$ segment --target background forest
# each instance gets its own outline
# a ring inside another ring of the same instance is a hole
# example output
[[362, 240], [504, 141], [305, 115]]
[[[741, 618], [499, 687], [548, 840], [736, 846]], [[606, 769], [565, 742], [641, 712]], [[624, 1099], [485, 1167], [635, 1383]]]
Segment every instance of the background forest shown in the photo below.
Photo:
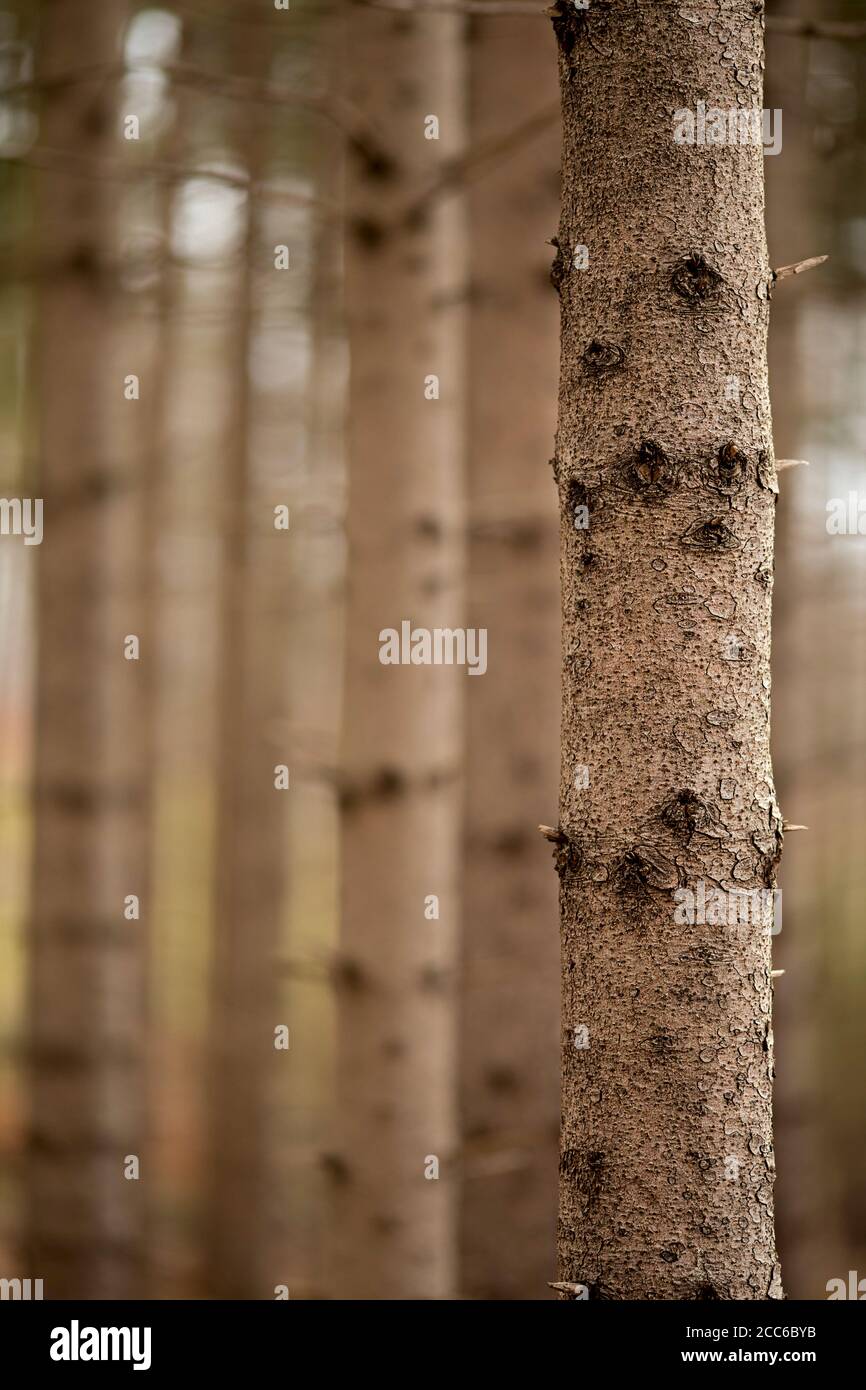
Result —
[[[550, 21], [496, 1], [412, 15], [413, 0], [373, 4], [216, 0], [140, 5], [131, 0], [0, 0], [0, 495], [44, 499], [44, 543], [0, 534], [0, 1277], [41, 1277], [55, 1298], [547, 1298], [554, 1268], [559, 1100], [559, 984], [556, 877], [537, 823], [555, 824], [559, 757], [559, 519], [551, 468], [558, 374], [558, 303], [549, 275], [558, 216], [559, 101]], [[810, 829], [789, 839], [781, 866], [784, 929], [774, 944], [778, 1240], [788, 1297], [825, 1298], [827, 1280], [866, 1268], [866, 932], [866, 537], [828, 533], [828, 502], [866, 491], [866, 80], [866, 4], [783, 0], [768, 7], [765, 106], [783, 111], [782, 152], [765, 159], [770, 265], [828, 254], [827, 264], [778, 284], [771, 312], [770, 361], [776, 456], [809, 462], [781, 473], [774, 606], [774, 759], [779, 800], [789, 820]], [[402, 622], [488, 629], [487, 671], [390, 669], [378, 663], [378, 633]]]

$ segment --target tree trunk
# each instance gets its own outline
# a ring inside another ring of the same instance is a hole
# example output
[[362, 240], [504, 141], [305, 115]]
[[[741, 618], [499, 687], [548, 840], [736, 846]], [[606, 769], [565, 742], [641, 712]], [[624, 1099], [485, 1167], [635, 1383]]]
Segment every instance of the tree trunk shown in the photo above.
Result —
[[[558, 214], [559, 119], [553, 120], [468, 188], [471, 264], [469, 339], [470, 536], [468, 582], [469, 625], [489, 627], [496, 670], [467, 684], [467, 800], [464, 851], [465, 919], [461, 997], [461, 1102], [464, 1162], [460, 1224], [461, 1290], [472, 1298], [532, 1299], [549, 1296], [556, 1211], [556, 1156], [559, 1127], [556, 891], [533, 826], [550, 815], [558, 762], [557, 514], [547, 466], [555, 425], [556, 299], [549, 282], [549, 247]], [[550, 30], [536, 18], [493, 18], [473, 20], [471, 55], [471, 148], [476, 149], [536, 116], [549, 103], [556, 53]]]
[[[278, 1083], [278, 1068], [290, 1065], [290, 1032], [278, 1048], [275, 1029], [290, 1025], [277, 1011], [276, 969], [285, 907], [285, 830], [290, 790], [280, 784], [279, 767], [288, 768], [288, 624], [291, 553], [289, 532], [275, 527], [275, 509], [284, 494], [262, 470], [263, 451], [256, 449], [257, 402], [251, 377], [251, 356], [261, 329], [255, 278], [276, 275], [274, 246], [264, 240], [262, 209], [251, 186], [245, 210], [246, 234], [237, 274], [231, 370], [232, 416], [228, 432], [224, 489], [218, 737], [220, 763], [217, 813], [215, 926], [210, 1104], [211, 1163], [208, 1280], [212, 1296], [238, 1299], [273, 1298], [280, 1271], [270, 1267], [270, 1208], [274, 1187], [273, 1089]], [[267, 157], [267, 107], [252, 102], [242, 106], [237, 148], [252, 186], [260, 176]], [[264, 32], [252, 25], [240, 35], [233, 69], [247, 77], [266, 76], [270, 52]]]
[[[281, 972], [282, 1006], [298, 1040], [294, 1066], [286, 1071], [278, 1119], [281, 1165], [280, 1212], [276, 1222], [281, 1266], [293, 1300], [326, 1298], [328, 1176], [320, 1161], [331, 1118], [333, 1104], [336, 997], [331, 969], [339, 922], [339, 795], [336, 778], [343, 697], [341, 682], [345, 597], [345, 471], [343, 442], [346, 384], [346, 348], [343, 318], [343, 249], [330, 212], [342, 197], [346, 140], [338, 123], [312, 112], [298, 142], [298, 170], [320, 207], [302, 210], [306, 276], [294, 277], [304, 297], [293, 311], [308, 334], [308, 376], [293, 375], [304, 442], [290, 476], [293, 501], [292, 586], [293, 592], [291, 690], [293, 773], [289, 835], [292, 893]], [[320, 86], [330, 92], [343, 59], [341, 27], [330, 10], [311, 6], [303, 20], [296, 11], [292, 24], [293, 54], [318, 73]]]
[[[773, 885], [783, 836], [769, 756], [769, 661], [775, 483], [766, 365], [768, 284], [761, 145], [674, 143], [675, 111], [762, 107], [762, 16], [752, 4], [724, 3], [713, 11], [611, 0], [556, 15], [563, 112], [563, 206], [554, 276], [561, 296], [562, 353], [556, 467], [562, 514], [563, 702], [560, 825], [554, 850], [561, 883], [563, 991], [563, 1074], [559, 1278], [607, 1299], [763, 1299], [782, 1296], [773, 1232], [772, 1058], [769, 909], [758, 896]], [[737, 401], [725, 389], [735, 376], [743, 389]]]
[[[46, 94], [39, 146], [94, 161], [94, 169], [50, 172], [39, 177], [40, 223], [44, 231], [46, 280], [40, 294], [36, 354], [40, 423], [40, 494], [44, 500], [45, 540], [39, 553], [35, 779], [35, 828], [29, 1003], [32, 1104], [27, 1167], [29, 1187], [28, 1274], [44, 1279], [46, 1298], [127, 1298], [141, 1296], [142, 1250], [141, 1182], [133, 1180], [127, 1157], [143, 1158], [146, 924], [150, 907], [145, 889], [146, 773], [142, 665], [150, 656], [145, 642], [139, 660], [125, 660], [125, 638], [143, 634], [143, 530], [137, 461], [121, 449], [120, 411], [141, 412], [145, 404], [124, 399], [124, 378], [141, 366], [118, 357], [111, 325], [118, 291], [112, 272], [114, 192], [95, 170], [100, 156], [115, 152], [118, 135], [114, 85], [84, 81]], [[94, 6], [85, 0], [50, 6], [42, 28], [39, 61], [42, 78], [73, 70], [86, 52], [91, 63], [117, 64], [125, 14], [123, 5]], [[140, 920], [124, 916], [129, 894], [140, 898]]]
[[[461, 20], [451, 16], [389, 15], [350, 5], [348, 9], [349, 97], [366, 124], [349, 171], [346, 288], [351, 367], [348, 420], [350, 587], [347, 620], [347, 673], [343, 759], [343, 918], [338, 969], [337, 1150], [326, 1159], [334, 1199], [331, 1292], [334, 1297], [440, 1298], [454, 1291], [456, 1102], [454, 965], [456, 956], [461, 704], [468, 673], [461, 667], [381, 665], [379, 632], [409, 619], [416, 628], [455, 627], [463, 623], [462, 602], [462, 243], [458, 204], [433, 198], [407, 218], [409, 205], [459, 149], [461, 137]], [[439, 376], [440, 399], [425, 399], [425, 378]], [[428, 116], [439, 118], [439, 140], [424, 138]]]

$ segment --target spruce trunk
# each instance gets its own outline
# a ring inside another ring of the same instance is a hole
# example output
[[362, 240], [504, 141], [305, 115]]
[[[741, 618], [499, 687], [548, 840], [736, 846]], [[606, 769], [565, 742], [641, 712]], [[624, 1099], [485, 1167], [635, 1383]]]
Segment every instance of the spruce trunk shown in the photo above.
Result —
[[[561, 885], [563, 996], [563, 1114], [558, 1278], [582, 1288], [562, 1295], [612, 1299], [764, 1299], [782, 1296], [773, 1229], [771, 938], [765, 891], [773, 887], [783, 834], [770, 766], [770, 618], [776, 490], [767, 381], [766, 336], [771, 279], [764, 234], [761, 143], [699, 143], [701, 107], [761, 113], [764, 7], [736, 0], [711, 7], [596, 0], [585, 12], [561, 6], [555, 15], [563, 115], [563, 203], [554, 276], [561, 299], [561, 376], [555, 468], [561, 504], [563, 667], [561, 803], [555, 854]], [[676, 143], [675, 132], [689, 130], [682, 111], [693, 112], [693, 143]]]
[[454, 969], [457, 945], [460, 785], [465, 668], [381, 664], [381, 632], [409, 620], [416, 629], [453, 628], [462, 623], [462, 335], [463, 251], [459, 204], [438, 196], [417, 205], [418, 192], [434, 183], [461, 146], [461, 20], [450, 16], [389, 14], [348, 7], [349, 98], [370, 135], [357, 145], [347, 173], [346, 299], [351, 363], [348, 421], [350, 574], [343, 768], [343, 855], [337, 1070], [338, 1151], [326, 1161], [334, 1193], [332, 1294], [336, 1297], [439, 1298], [453, 1294], [456, 1268], [456, 1106]]

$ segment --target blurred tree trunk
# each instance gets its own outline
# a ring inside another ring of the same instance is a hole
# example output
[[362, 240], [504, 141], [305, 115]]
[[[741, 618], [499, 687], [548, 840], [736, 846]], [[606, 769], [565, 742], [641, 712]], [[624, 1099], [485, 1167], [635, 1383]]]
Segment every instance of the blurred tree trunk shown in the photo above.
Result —
[[[714, 18], [664, 4], [647, 11], [616, 1], [556, 15], [563, 107], [563, 207], [555, 269], [562, 305], [562, 358], [556, 466], [562, 513], [563, 633], [563, 747], [560, 818], [555, 855], [560, 876], [563, 943], [563, 1081], [559, 1277], [605, 1299], [763, 1299], [782, 1296], [773, 1232], [771, 937], [761, 924], [707, 925], [697, 900], [692, 925], [675, 891], [770, 889], [783, 837], [769, 757], [769, 651], [775, 493], [766, 363], [767, 281], [761, 145], [675, 144], [673, 114], [707, 99], [719, 109], [762, 108], [762, 19], [725, 6]], [[742, 403], [732, 403], [725, 388], [733, 375], [746, 387]]]
[[[462, 21], [452, 16], [388, 14], [348, 6], [348, 96], [364, 122], [348, 173], [346, 287], [351, 373], [348, 419], [350, 587], [347, 618], [347, 665], [344, 740], [342, 933], [338, 966], [337, 1145], [326, 1161], [334, 1197], [330, 1287], [332, 1297], [441, 1298], [454, 1293], [456, 1095], [454, 970], [457, 946], [461, 705], [468, 673], [461, 667], [404, 667], [379, 664], [379, 633], [408, 619], [418, 628], [462, 625], [462, 305], [464, 265], [459, 203], [434, 197], [407, 217], [406, 210], [461, 146]], [[425, 380], [439, 377], [439, 399], [425, 397]], [[439, 118], [439, 139], [425, 139], [432, 117]]]
[[[35, 826], [29, 1012], [32, 1107], [27, 1167], [29, 1210], [27, 1274], [44, 1279], [47, 1298], [129, 1298], [142, 1295], [142, 1187], [124, 1174], [127, 1156], [142, 1158], [144, 1107], [145, 932], [150, 906], [145, 888], [147, 780], [142, 664], [125, 658], [125, 638], [144, 633], [142, 496], [135, 458], [118, 448], [120, 411], [138, 412], [146, 406], [124, 398], [124, 378], [141, 369], [136, 361], [121, 361], [114, 342], [113, 189], [96, 173], [100, 156], [117, 152], [116, 86], [86, 81], [46, 92], [39, 144], [57, 154], [59, 168], [37, 180], [46, 271], [39, 293], [36, 357], [45, 542], [39, 553], [35, 779]], [[38, 58], [40, 78], [73, 70], [80, 62], [117, 63], [126, 7], [71, 0], [45, 8]], [[140, 920], [125, 918], [125, 899], [140, 897]], [[72, 172], [61, 171], [65, 152], [76, 162]], [[83, 177], [76, 161], [94, 163]]]
[[[487, 627], [496, 656], [495, 672], [468, 684], [464, 968], [461, 998], [461, 1100], [464, 1164], [461, 1198], [461, 1289], [469, 1298], [544, 1298], [552, 1275], [556, 1209], [556, 1159], [559, 1124], [556, 890], [534, 826], [549, 817], [558, 772], [558, 525], [548, 465], [555, 425], [555, 377], [558, 334], [556, 299], [549, 282], [549, 241], [558, 219], [559, 120], [555, 120], [468, 188], [471, 265], [469, 356], [470, 540], [468, 582], [468, 624]], [[519, 126], [555, 100], [555, 47], [548, 26], [529, 19], [473, 19], [471, 54], [471, 149]]]
[[[252, 187], [266, 165], [270, 130], [266, 107], [251, 101], [234, 109], [241, 114], [236, 146], [251, 185], [244, 211], [246, 232], [238, 266], [229, 370], [233, 409], [227, 435], [222, 501], [223, 551], [217, 737], [220, 761], [217, 810], [215, 928], [211, 1042], [210, 1133], [211, 1145], [207, 1275], [212, 1296], [227, 1298], [272, 1298], [280, 1271], [269, 1268], [269, 1208], [275, 1181], [271, 1098], [278, 1067], [290, 1064], [286, 1048], [278, 1047], [274, 1029], [289, 1022], [277, 1015], [276, 971], [285, 900], [284, 863], [288, 790], [280, 787], [278, 767], [288, 767], [287, 626], [290, 597], [290, 536], [276, 526], [273, 502], [262, 485], [255, 445], [256, 405], [251, 377], [251, 356], [259, 328], [255, 281], [277, 274], [274, 246], [265, 243], [262, 208]], [[252, 78], [267, 76], [270, 48], [266, 32], [252, 24], [238, 36], [232, 59], [233, 72]]]
[[[215, 768], [215, 616], [219, 595], [206, 554], [216, 551], [218, 489], [214, 488], [214, 460], [222, 457], [224, 402], [214, 409], [213, 362], [221, 362], [228, 314], [216, 311], [203, 315], [204, 281], [225, 290], [226, 270], [190, 267], [181, 231], [190, 188], [186, 180], [158, 179], [152, 211], [156, 272], [149, 299], [158, 334], [158, 355], [148, 399], [151, 435], [148, 604], [157, 690], [151, 709], [153, 808], [153, 924], [149, 1035], [150, 1098], [153, 1129], [148, 1236], [153, 1282], [161, 1297], [201, 1297], [201, 1255], [195, 1219], [208, 1195], [204, 1166], [210, 1160], [201, 1141], [207, 1086], [205, 1021], [209, 990]], [[163, 165], [193, 170], [212, 141], [216, 104], [174, 80], [166, 97], [170, 118], [163, 127], [158, 156]], [[206, 69], [215, 63], [215, 28], [189, 21], [180, 29], [176, 63]], [[211, 304], [232, 303], [213, 290]]]
[[[328, 1175], [319, 1161], [328, 1131], [333, 1104], [336, 999], [330, 969], [337, 938], [339, 914], [339, 796], [336, 781], [343, 690], [335, 674], [342, 671], [346, 550], [344, 533], [345, 475], [343, 438], [346, 400], [346, 348], [343, 318], [343, 247], [334, 227], [333, 210], [342, 197], [345, 168], [345, 136], [338, 122], [312, 114], [300, 157], [301, 172], [320, 206], [303, 210], [308, 255], [304, 305], [295, 310], [309, 345], [308, 374], [297, 374], [298, 420], [304, 435], [292, 481], [293, 512], [292, 577], [293, 594], [291, 696], [294, 760], [289, 833], [292, 889], [281, 982], [284, 1011], [291, 1020], [298, 1047], [281, 1097], [282, 1179], [278, 1225], [282, 1262], [293, 1300], [326, 1298]], [[318, 89], [332, 94], [343, 59], [341, 26], [313, 0], [304, 17], [304, 50], [298, 40], [299, 11], [292, 20], [293, 56], [318, 75]]]
[[[787, 971], [775, 990], [774, 1027], [779, 1061], [775, 1092], [775, 1142], [778, 1164], [776, 1199], [778, 1244], [788, 1298], [820, 1297], [830, 1272], [838, 1215], [833, 1206], [833, 1184], [821, 1146], [820, 1028], [816, 1005], [820, 987], [820, 906], [812, 900], [823, 886], [822, 865], [815, 860], [816, 837], [797, 835], [787, 851], [781, 877], [785, 902], [784, 927], [773, 962]], [[779, 801], [792, 821], [816, 823], [808, 802], [834, 772], [832, 760], [822, 757], [816, 732], [827, 666], [814, 658], [817, 635], [809, 620], [814, 617], [825, 634], [830, 597], [816, 572], [814, 554], [803, 533], [803, 497], [812, 477], [799, 468], [784, 475], [776, 523], [776, 580], [773, 609], [773, 750]], [[766, 104], [784, 110], [784, 154], [766, 160], [768, 239], [771, 265], [785, 265], [829, 248], [816, 223], [814, 111], [805, 101], [812, 46], [800, 36], [771, 34], [768, 43]], [[774, 296], [768, 348], [775, 445], [780, 457], [808, 458], [808, 397], [803, 347], [810, 300], [822, 290], [826, 269], [782, 283]], [[786, 15], [816, 18], [831, 8], [808, 0], [785, 4]], [[844, 784], [847, 767], [834, 769]]]

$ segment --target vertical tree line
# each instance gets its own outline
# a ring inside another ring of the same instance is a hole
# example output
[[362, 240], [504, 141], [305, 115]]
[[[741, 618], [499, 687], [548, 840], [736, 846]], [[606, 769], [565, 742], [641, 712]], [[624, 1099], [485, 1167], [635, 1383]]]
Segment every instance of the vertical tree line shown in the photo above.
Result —
[[[248, 180], [242, 235], [232, 287], [235, 296], [228, 379], [233, 387], [220, 520], [223, 538], [217, 741], [221, 772], [217, 799], [214, 969], [211, 1026], [211, 1201], [206, 1227], [212, 1243], [206, 1269], [220, 1297], [269, 1296], [275, 1282], [267, 1273], [269, 1197], [274, 1180], [270, 1101], [273, 1072], [285, 1049], [276, 1047], [277, 1009], [276, 971], [284, 906], [286, 779], [288, 764], [287, 648], [291, 577], [288, 539], [265, 495], [256, 453], [257, 396], [252, 378], [256, 333], [260, 328], [260, 300], [275, 269], [275, 249], [264, 240], [264, 207], [258, 190], [269, 168], [271, 126], [266, 108], [253, 99], [235, 106], [236, 150]], [[262, 32], [250, 25], [233, 45], [233, 67], [253, 85], [269, 77], [270, 49]]]
[[443, 1298], [455, 1293], [457, 1099], [455, 1065], [462, 707], [465, 673], [453, 668], [396, 668], [379, 663], [378, 633], [409, 618], [416, 627], [461, 626], [464, 620], [463, 557], [465, 475], [463, 445], [465, 234], [460, 202], [440, 200], [413, 209], [413, 200], [464, 144], [462, 20], [458, 17], [395, 15], [348, 8], [347, 98], [363, 123], [364, 138], [347, 167], [346, 320], [351, 363], [347, 418], [349, 483], [345, 693], [342, 760], [342, 908], [336, 975], [339, 1002], [335, 1152], [327, 1157], [334, 1201], [331, 1291], [335, 1297]]

